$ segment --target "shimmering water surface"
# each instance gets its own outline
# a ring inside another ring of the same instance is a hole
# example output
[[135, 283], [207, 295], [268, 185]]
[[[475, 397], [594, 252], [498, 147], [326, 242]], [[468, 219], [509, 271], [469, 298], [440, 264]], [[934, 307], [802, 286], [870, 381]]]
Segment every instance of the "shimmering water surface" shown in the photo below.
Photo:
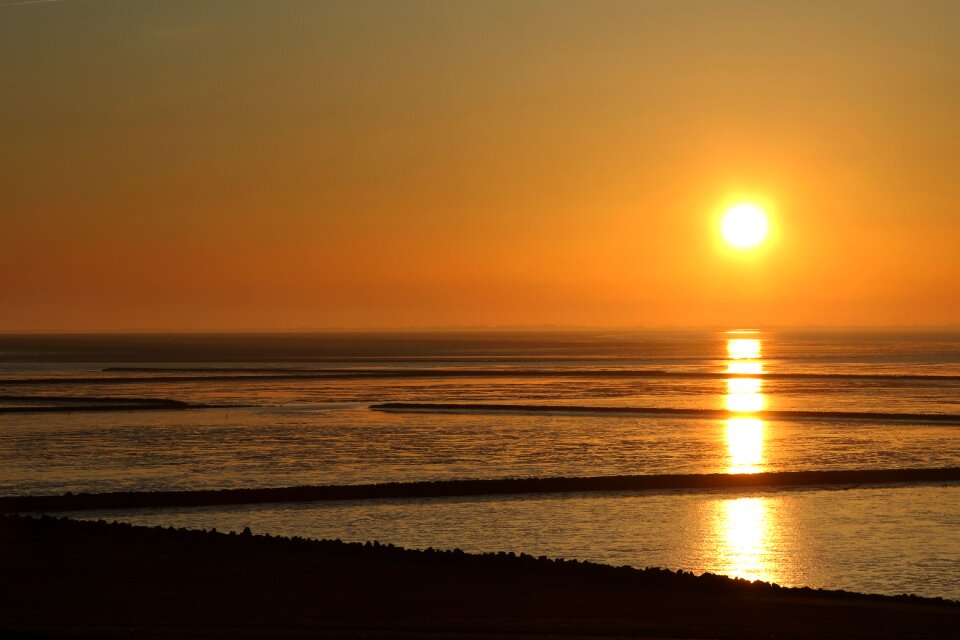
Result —
[[788, 586], [808, 586], [892, 594], [909, 593], [960, 600], [960, 544], [960, 486], [733, 492], [706, 492], [655, 494], [594, 494], [328, 503], [96, 513], [84, 517], [122, 520], [142, 524], [237, 531], [249, 526], [253, 532], [355, 541], [378, 540], [413, 548], [458, 548], [473, 552], [511, 551], [640, 567], [659, 566], [776, 582]]
[[[895, 414], [960, 414], [960, 332], [788, 332], [530, 333], [190, 336], [0, 336], [0, 410], [27, 406], [75, 407], [77, 398], [164, 398], [206, 406], [179, 411], [0, 413], [0, 495], [43, 494], [84, 491], [197, 489], [469, 478], [901, 468], [960, 466], [959, 423], [932, 424]], [[793, 584], [960, 597], [960, 533], [957, 486], [909, 486], [879, 489], [779, 491], [751, 494], [686, 493], [407, 501], [125, 514], [130, 519], [256, 530], [476, 550], [506, 549], [624, 563], [710, 571]], [[392, 413], [370, 410], [370, 404], [390, 401], [726, 410], [726, 416], [709, 419], [646, 415], [471, 413]], [[801, 420], [764, 418], [768, 410], [831, 412]], [[867, 419], [836, 412], [870, 412]]]

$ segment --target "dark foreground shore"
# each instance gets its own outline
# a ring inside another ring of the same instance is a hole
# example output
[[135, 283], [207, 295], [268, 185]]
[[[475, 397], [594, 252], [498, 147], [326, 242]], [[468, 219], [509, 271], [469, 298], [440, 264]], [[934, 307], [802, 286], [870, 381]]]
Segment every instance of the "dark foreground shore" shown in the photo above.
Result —
[[754, 584], [709, 575], [700, 577], [661, 570], [639, 570], [524, 556], [407, 551], [392, 547], [144, 528], [113, 524], [0, 515], [0, 636], [14, 638], [217, 638], [395, 637], [466, 638], [549, 637], [578, 638], [646, 637], [659, 638], [928, 638], [959, 637], [960, 604], [912, 597], [895, 598]]

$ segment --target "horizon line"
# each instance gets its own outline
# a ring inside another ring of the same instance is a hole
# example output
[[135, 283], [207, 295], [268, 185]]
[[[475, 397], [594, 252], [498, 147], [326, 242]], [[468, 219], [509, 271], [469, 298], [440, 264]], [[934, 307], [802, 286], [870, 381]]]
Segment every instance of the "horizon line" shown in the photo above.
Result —
[[0, 335], [106, 335], [115, 334], [189, 335], [208, 334], [212, 335], [245, 334], [324, 334], [425, 333], [496, 333], [519, 332], [586, 332], [609, 331], [646, 332], [690, 332], [707, 331], [730, 332], [754, 331], [761, 332], [784, 331], [853, 331], [857, 330], [880, 331], [910, 330], [915, 331], [960, 330], [960, 323], [948, 324], [894, 324], [874, 325], [840, 324], [757, 325], [753, 326], [712, 324], [706, 325], [558, 325], [544, 324], [514, 325], [447, 325], [360, 327], [341, 326], [319, 327], [289, 327], [285, 328], [265, 327], [235, 328], [138, 328], [70, 329], [0, 329]]

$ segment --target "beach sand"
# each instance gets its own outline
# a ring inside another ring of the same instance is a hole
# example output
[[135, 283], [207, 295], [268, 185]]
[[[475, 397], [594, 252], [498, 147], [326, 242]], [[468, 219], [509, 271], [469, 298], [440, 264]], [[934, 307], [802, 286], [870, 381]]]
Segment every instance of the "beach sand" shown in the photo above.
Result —
[[410, 551], [393, 547], [139, 527], [61, 519], [0, 516], [0, 636], [23, 638], [188, 638], [361, 637], [501, 638], [524, 637], [605, 638], [634, 636], [660, 638], [929, 638], [956, 637], [960, 629], [960, 604], [912, 597], [886, 597], [779, 587], [661, 570], [639, 570], [506, 554], [471, 555], [458, 552]]

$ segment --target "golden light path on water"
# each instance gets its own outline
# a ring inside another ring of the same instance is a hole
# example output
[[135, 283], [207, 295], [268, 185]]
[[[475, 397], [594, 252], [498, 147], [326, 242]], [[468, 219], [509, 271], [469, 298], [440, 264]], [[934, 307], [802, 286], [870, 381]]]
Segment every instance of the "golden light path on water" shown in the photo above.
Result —
[[[725, 399], [726, 410], [739, 414], [726, 420], [726, 431], [727, 451], [729, 462], [727, 473], [757, 473], [763, 462], [763, 449], [764, 427], [762, 419], [749, 415], [764, 410], [765, 400], [762, 390], [762, 379], [747, 377], [732, 377], [727, 379], [727, 393]], [[727, 341], [727, 372], [738, 376], [749, 375], [757, 375], [762, 373], [762, 343], [760, 339], [746, 338], [732, 338]]]
[[[768, 566], [766, 561], [771, 529], [768, 500], [762, 497], [742, 497], [717, 501], [713, 517], [718, 560], [725, 574], [750, 580], [770, 580], [772, 568]], [[764, 424], [762, 419], [750, 415], [765, 409], [762, 378], [732, 377], [727, 379], [726, 409], [739, 415], [725, 420], [726, 440], [729, 463], [727, 473], [756, 473], [761, 470], [764, 459]], [[727, 372], [738, 376], [758, 375], [763, 372], [762, 357], [762, 343], [760, 339], [739, 337], [727, 339]]]
[[768, 559], [773, 555], [768, 553], [772, 525], [767, 500], [762, 497], [741, 497], [718, 502], [714, 520], [720, 533], [717, 537], [720, 547], [717, 558], [724, 574], [749, 580], [758, 580], [771, 581], [771, 574], [774, 567], [769, 566]]

